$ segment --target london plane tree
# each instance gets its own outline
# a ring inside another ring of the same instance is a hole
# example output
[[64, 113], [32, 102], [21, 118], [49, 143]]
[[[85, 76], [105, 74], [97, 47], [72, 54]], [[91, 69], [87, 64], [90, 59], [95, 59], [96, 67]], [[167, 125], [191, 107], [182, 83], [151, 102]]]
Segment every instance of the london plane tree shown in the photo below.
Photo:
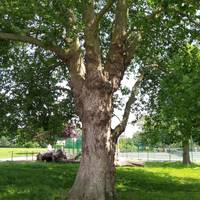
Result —
[[70, 84], [74, 95], [76, 111], [79, 116], [82, 123], [83, 133], [83, 151], [79, 170], [77, 174], [75, 182], [68, 195], [68, 200], [111, 200], [116, 199], [114, 184], [115, 178], [114, 158], [116, 142], [121, 133], [125, 130], [132, 104], [136, 99], [136, 92], [139, 87], [143, 77], [143, 71], [134, 85], [129, 99], [125, 107], [123, 118], [116, 128], [111, 129], [111, 119], [113, 111], [113, 95], [120, 88], [120, 84], [125, 72], [133, 66], [136, 60], [140, 60], [141, 65], [148, 67], [154, 66], [161, 59], [163, 60], [175, 47], [180, 45], [183, 40], [198, 36], [198, 29], [194, 28], [198, 25], [198, 16], [199, 2], [195, 0], [188, 1], [162, 0], [98, 0], [13, 0], [1, 0], [0, 5], [0, 40], [1, 44], [8, 43], [11, 47], [14, 41], [23, 47], [33, 48], [37, 46], [42, 49], [52, 53], [56, 58], [64, 63], [70, 74]]

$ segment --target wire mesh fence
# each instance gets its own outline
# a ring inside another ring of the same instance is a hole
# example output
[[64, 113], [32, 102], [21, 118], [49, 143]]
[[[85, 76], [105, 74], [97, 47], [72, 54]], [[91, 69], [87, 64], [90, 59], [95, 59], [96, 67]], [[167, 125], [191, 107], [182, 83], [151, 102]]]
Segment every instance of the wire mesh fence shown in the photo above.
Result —
[[[29, 148], [11, 147], [4, 147], [0, 148], [0, 161], [32, 161], [36, 160], [37, 154], [42, 153], [44, 153], [50, 151], [47, 147], [45, 148]], [[64, 145], [57, 145], [53, 146], [52, 151], [56, 151], [59, 149], [63, 149], [66, 154], [68, 158], [70, 158], [80, 153], [82, 144], [81, 144], [80, 140], [76, 139], [78, 140], [67, 139], [69, 140], [65, 141]]]
[[[121, 145], [119, 142], [117, 145], [116, 158], [119, 159], [141, 160], [144, 161], [167, 161], [171, 162], [178, 161], [182, 161], [183, 153], [181, 148], [174, 148], [170, 146], [166, 147], [159, 148], [155, 148], [139, 145], [141, 146], [137, 146], [133, 144], [128, 146], [129, 145], [125, 144]], [[11, 161], [15, 160], [15, 161], [19, 160], [31, 161], [36, 160], [36, 157], [39, 152], [42, 153], [47, 151], [47, 148], [39, 149], [22, 149], [24, 150], [9, 149], [6, 154], [2, 158], [1, 156], [2, 152], [1, 154], [3, 148], [0, 148], [0, 160], [7, 160]], [[63, 144], [59, 146], [59, 145], [54, 147], [54, 151], [55, 150], [62, 148], [66, 153], [67, 157], [70, 157], [78, 154], [81, 153], [82, 149], [82, 143], [81, 138], [70, 138], [66, 140], [65, 140]], [[196, 148], [192, 148], [194, 147], [192, 145], [190, 148], [190, 158], [192, 162], [200, 162], [200, 149]]]
[[[141, 160], [144, 161], [167, 161], [171, 162], [178, 161], [182, 161], [182, 152], [165, 152], [147, 151], [127, 152], [123, 152], [117, 151], [116, 154], [116, 158], [119, 159]], [[22, 160], [27, 161], [32, 161], [36, 160], [36, 154], [37, 156], [38, 152], [29, 152], [17, 153], [13, 151], [11, 151], [6, 158], [1, 158], [0, 160], [3, 161], [18, 161]], [[190, 157], [192, 162], [200, 162], [200, 151], [194, 152], [195, 151], [190, 151]], [[64, 149], [64, 152], [65, 150], [67, 156], [70, 156], [79, 154], [81, 151], [81, 149], [71, 148], [73, 149]]]
[[[28, 152], [23, 151], [25, 152], [19, 152], [21, 153], [13, 151], [8, 151], [6, 156], [0, 157], [0, 161], [32, 161], [36, 160], [36, 154], [37, 156], [38, 152], [33, 152], [27, 151]], [[1, 148], [0, 151], [1, 153]]]
[[[171, 152], [165, 152], [147, 151], [127, 152], [122, 152], [118, 151], [116, 154], [116, 158], [118, 159], [122, 158], [125, 159], [137, 160], [150, 161], [167, 161], [171, 162], [176, 161], [182, 161], [183, 155], [182, 151], [175, 152], [177, 151]], [[192, 162], [200, 162], [200, 151], [194, 152], [195, 151], [190, 151], [190, 158]]]

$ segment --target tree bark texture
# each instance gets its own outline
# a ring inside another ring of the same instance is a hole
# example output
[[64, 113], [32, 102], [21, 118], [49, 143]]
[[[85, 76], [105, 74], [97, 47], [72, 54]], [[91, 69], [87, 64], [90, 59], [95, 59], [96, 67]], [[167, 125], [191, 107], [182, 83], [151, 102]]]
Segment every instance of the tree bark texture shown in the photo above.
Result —
[[81, 119], [83, 127], [83, 138], [82, 157], [79, 170], [74, 184], [72, 188], [69, 193], [69, 200], [115, 200], [115, 176], [114, 178], [115, 170], [114, 162], [115, 150], [115, 144], [112, 139], [111, 134], [111, 127], [112, 105], [112, 95], [108, 93], [100, 91], [96, 89], [90, 88], [90, 84], [88, 87], [83, 87], [81, 100], [82, 104], [82, 112]]
[[187, 165], [191, 164], [190, 156], [189, 149], [189, 140], [187, 140], [183, 142], [183, 164]]

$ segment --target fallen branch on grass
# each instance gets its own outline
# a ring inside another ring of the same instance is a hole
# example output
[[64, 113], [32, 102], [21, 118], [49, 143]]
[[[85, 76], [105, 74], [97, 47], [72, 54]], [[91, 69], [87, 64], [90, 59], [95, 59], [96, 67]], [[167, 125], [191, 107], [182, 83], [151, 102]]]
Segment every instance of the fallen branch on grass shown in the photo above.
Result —
[[56, 151], [54, 151], [46, 152], [41, 154], [40, 152], [37, 156], [37, 161], [55, 162], [61, 162], [74, 163], [81, 162], [79, 161], [81, 154], [82, 153], [80, 153], [72, 158], [68, 159], [67, 158], [66, 153], [60, 149]]
[[143, 161], [139, 161], [127, 160], [116, 160], [115, 163], [116, 166], [124, 166], [135, 167], [133, 166], [138, 167], [144, 167], [144, 162]]

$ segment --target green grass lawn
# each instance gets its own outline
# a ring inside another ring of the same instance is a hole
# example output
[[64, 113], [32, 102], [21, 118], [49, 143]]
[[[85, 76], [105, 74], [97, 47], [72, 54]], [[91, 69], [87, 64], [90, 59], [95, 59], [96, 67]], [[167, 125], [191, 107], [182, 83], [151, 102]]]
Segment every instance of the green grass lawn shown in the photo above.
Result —
[[[137, 168], [123, 167], [117, 168], [117, 180], [116, 189], [117, 187], [118, 200], [200, 200], [200, 165], [194, 165], [190, 167], [184, 167], [178, 163], [149, 163], [143, 168], [135, 167]], [[72, 186], [78, 167], [78, 165], [74, 164], [37, 163], [27, 162], [29, 163], [6, 162], [4, 163], [0, 163], [0, 200], [63, 200], [67, 190]]]
[[32, 153], [36, 154], [40, 152], [44, 152], [48, 149], [42, 148], [0, 148], [0, 158], [11, 158], [13, 154], [13, 157], [17, 157], [26, 156], [28, 153], [28, 156], [31, 156]]

